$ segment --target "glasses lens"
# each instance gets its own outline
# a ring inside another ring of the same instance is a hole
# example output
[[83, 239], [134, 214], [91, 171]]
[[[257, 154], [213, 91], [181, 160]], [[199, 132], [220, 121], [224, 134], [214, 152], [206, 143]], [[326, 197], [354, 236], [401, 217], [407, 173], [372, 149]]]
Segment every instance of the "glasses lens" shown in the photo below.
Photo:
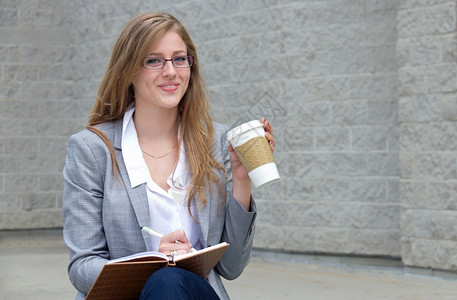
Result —
[[173, 65], [177, 68], [186, 68], [191, 66], [192, 64], [192, 63], [189, 58], [191, 58], [191, 56], [179, 56], [181, 57], [176, 57], [172, 59]]
[[148, 69], [160, 69], [163, 67], [165, 60], [165, 59], [157, 57], [146, 57], [144, 61], [144, 67]]

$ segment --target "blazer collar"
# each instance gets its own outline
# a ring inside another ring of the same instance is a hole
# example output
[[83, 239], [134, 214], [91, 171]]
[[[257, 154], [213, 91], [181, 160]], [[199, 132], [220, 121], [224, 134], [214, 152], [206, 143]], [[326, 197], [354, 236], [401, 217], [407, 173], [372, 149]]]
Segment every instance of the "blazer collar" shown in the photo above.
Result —
[[114, 148], [121, 150], [122, 146], [122, 136], [123, 122], [123, 118], [119, 118], [118, 120], [114, 121], [114, 137], [113, 144]]
[[[140, 231], [142, 226], [150, 226], [148, 202], [145, 184], [142, 184], [133, 188], [131, 188], [129, 177], [126, 168], [123, 158], [122, 153], [122, 133], [123, 119], [121, 118], [114, 122], [114, 135], [113, 146], [115, 149], [115, 153], [118, 166], [118, 172], [127, 192], [136, 216], [138, 223], [138, 230]], [[147, 251], [151, 251], [151, 238], [150, 234], [142, 233]]]

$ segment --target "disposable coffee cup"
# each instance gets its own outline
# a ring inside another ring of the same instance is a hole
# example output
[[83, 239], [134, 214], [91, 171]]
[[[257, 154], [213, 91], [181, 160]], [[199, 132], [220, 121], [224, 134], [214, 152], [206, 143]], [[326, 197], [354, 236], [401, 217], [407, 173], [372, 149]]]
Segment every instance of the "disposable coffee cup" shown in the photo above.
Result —
[[249, 177], [256, 188], [266, 185], [278, 180], [280, 177], [268, 142], [265, 135], [264, 125], [258, 120], [253, 120], [234, 128], [227, 133], [227, 137], [228, 141], [234, 149], [238, 157], [248, 172]]

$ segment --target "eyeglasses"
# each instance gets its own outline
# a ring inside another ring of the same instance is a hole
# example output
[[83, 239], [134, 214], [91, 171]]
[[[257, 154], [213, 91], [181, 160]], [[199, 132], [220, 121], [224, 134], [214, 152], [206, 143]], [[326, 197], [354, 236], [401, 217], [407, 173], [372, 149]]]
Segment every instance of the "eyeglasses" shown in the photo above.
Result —
[[193, 57], [189, 55], [187, 56], [178, 56], [170, 59], [166, 59], [161, 57], [154, 57], [150, 56], [145, 58], [143, 61], [143, 67], [150, 70], [158, 70], [163, 69], [167, 61], [171, 61], [174, 67], [183, 69], [184, 68], [189, 68], [193, 63]]

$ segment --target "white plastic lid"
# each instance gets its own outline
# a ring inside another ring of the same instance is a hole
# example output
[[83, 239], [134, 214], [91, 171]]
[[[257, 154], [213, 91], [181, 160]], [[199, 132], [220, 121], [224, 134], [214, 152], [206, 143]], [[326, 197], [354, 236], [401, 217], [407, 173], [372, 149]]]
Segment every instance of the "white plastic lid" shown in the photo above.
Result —
[[247, 122], [236, 127], [231, 130], [227, 133], [227, 138], [229, 141], [238, 135], [244, 132], [251, 130], [255, 128], [261, 127], [265, 126], [258, 120], [254, 120]]

